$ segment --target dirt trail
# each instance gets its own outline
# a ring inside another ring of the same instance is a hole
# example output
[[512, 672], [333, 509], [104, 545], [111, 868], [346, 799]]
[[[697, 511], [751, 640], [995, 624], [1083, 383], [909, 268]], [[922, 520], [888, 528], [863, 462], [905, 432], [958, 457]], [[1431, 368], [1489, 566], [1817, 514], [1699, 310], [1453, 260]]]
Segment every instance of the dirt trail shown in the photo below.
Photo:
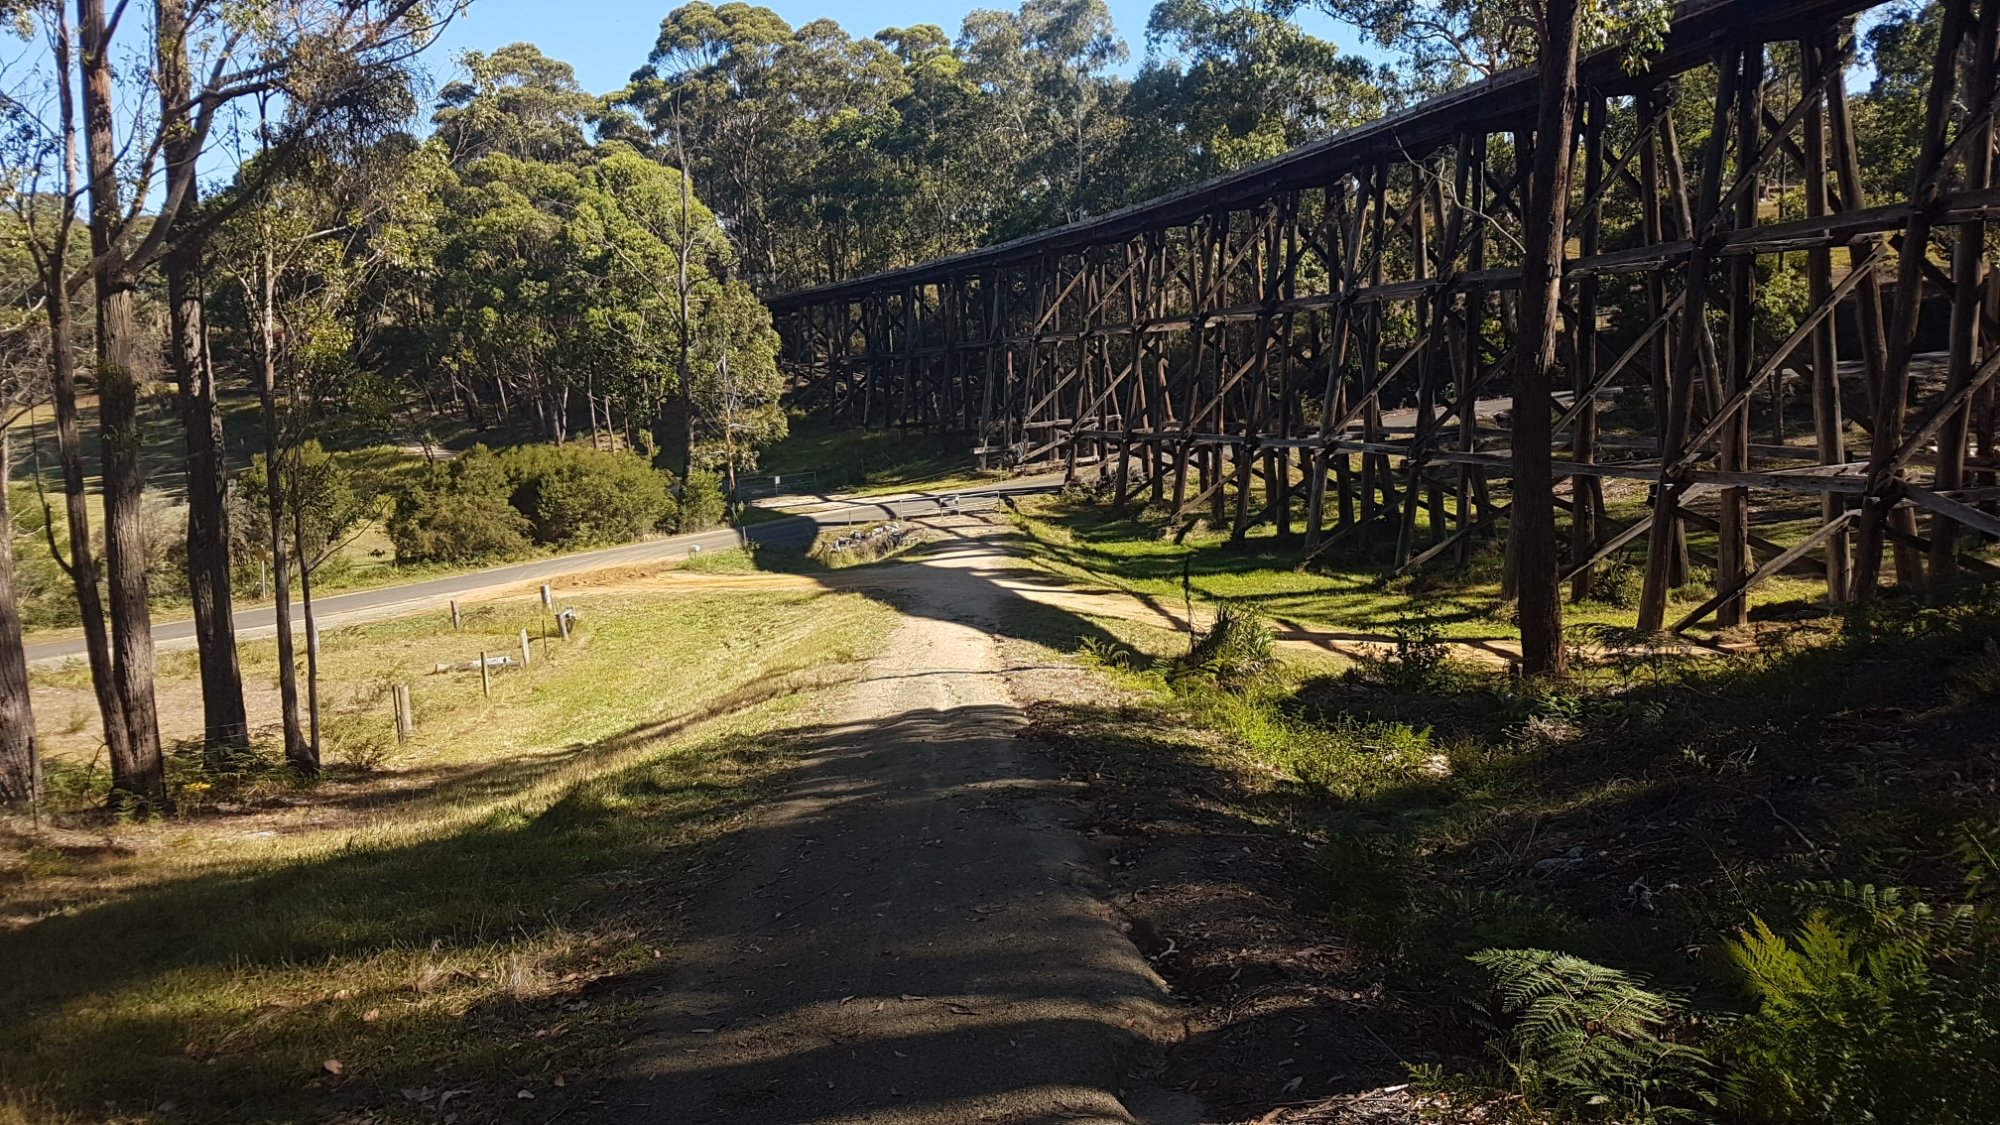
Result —
[[1096, 861], [1062, 820], [1076, 816], [1049, 764], [1015, 737], [1023, 719], [1003, 677], [991, 628], [1008, 593], [983, 574], [996, 558], [981, 541], [998, 530], [965, 519], [950, 523], [956, 538], [910, 565], [882, 568], [907, 616], [887, 649], [805, 735], [808, 753], [783, 793], [730, 843], [732, 868], [692, 904], [666, 992], [642, 1036], [628, 1046], [602, 1112], [608, 1119], [639, 1122], [785, 1123], [1132, 1122], [1120, 1088], [1129, 1047], [1155, 1033], [1164, 1015], [1163, 986], [1096, 896]]

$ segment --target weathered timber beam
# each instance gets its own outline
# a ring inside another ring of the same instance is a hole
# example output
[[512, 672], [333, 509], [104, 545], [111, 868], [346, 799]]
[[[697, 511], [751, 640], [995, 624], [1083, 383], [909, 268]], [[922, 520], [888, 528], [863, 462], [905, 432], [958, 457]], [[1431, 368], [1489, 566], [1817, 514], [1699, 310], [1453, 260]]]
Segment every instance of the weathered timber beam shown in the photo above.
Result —
[[1843, 512], [1834, 519], [1823, 524], [1803, 540], [1715, 594], [1672, 626], [1671, 632], [1682, 632], [1723, 607], [1743, 597], [1750, 590], [1806, 555], [1836, 533], [1845, 529], [1853, 517], [1852, 512]]

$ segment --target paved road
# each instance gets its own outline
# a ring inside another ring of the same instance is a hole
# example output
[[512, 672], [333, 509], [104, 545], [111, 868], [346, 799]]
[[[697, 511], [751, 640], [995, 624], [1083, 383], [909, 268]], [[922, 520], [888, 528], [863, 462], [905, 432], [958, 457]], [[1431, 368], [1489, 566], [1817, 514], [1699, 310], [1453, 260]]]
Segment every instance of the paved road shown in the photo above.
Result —
[[[443, 604], [476, 591], [545, 580], [582, 571], [655, 563], [686, 557], [692, 550], [713, 551], [747, 543], [799, 549], [809, 546], [822, 527], [939, 512], [939, 498], [954, 497], [962, 511], [994, 507], [1002, 496], [1052, 491], [1060, 480], [1037, 476], [1003, 484], [949, 492], [916, 492], [862, 499], [834, 496], [818, 498], [805, 513], [765, 522], [496, 567], [412, 583], [320, 597], [315, 600], [316, 617], [324, 625], [383, 617]], [[268, 636], [275, 631], [274, 609], [269, 606], [243, 606], [234, 615], [240, 637]], [[85, 648], [82, 636], [28, 644], [29, 662], [51, 661], [83, 656]], [[158, 648], [192, 645], [195, 630], [191, 619], [156, 623], [152, 632]]]

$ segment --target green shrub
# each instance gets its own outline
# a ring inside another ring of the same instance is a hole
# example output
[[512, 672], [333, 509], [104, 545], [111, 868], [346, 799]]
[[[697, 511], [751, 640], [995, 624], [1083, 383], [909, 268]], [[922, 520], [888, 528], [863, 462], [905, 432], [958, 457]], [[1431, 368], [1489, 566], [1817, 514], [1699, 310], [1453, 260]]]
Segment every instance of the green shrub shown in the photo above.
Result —
[[709, 470], [695, 469], [690, 471], [680, 490], [674, 529], [683, 534], [709, 529], [722, 523], [727, 513], [721, 482], [717, 474]]
[[8, 489], [9, 510], [13, 534], [20, 536], [40, 536], [47, 521], [41, 498], [30, 484], [5, 482], [3, 486]]
[[510, 485], [497, 457], [481, 445], [448, 462], [434, 466], [422, 480], [398, 492], [387, 528], [400, 562], [467, 562], [519, 554], [527, 549], [530, 524], [508, 501]]
[[1390, 629], [1394, 641], [1390, 647], [1360, 654], [1348, 675], [1350, 679], [1370, 683], [1399, 692], [1434, 692], [1448, 690], [1464, 678], [1451, 661], [1451, 644], [1437, 625], [1428, 619], [1405, 615]]
[[1644, 575], [1642, 568], [1624, 557], [1616, 557], [1603, 564], [1592, 577], [1588, 601], [1618, 609], [1636, 609], [1643, 591]]
[[1815, 904], [1795, 931], [1780, 935], [1759, 917], [1729, 945], [1729, 956], [1758, 1007], [1725, 1034], [1722, 1047], [1733, 1069], [1727, 1087], [1731, 1102], [1746, 1118], [1774, 1122], [1857, 1122], [1964, 1123], [2000, 1121], [2000, 955], [1993, 952], [1996, 936], [1969, 906], [1938, 912], [1922, 902], [1906, 902], [1896, 890], [1844, 883], [1808, 886]]
[[[291, 466], [281, 476], [289, 486], [284, 505], [288, 548], [295, 552], [293, 514], [296, 509], [305, 532], [305, 553], [315, 565], [324, 561], [352, 531], [373, 516], [377, 499], [356, 489], [353, 476], [336, 456], [324, 450], [318, 441], [309, 439], [280, 462]], [[266, 553], [270, 539], [270, 493], [266, 455], [257, 453], [236, 480], [236, 504], [232, 513], [232, 536], [238, 548], [253, 552], [248, 560], [236, 559], [239, 566]]]
[[1497, 1000], [1492, 1013], [1502, 1033], [1488, 1045], [1505, 1064], [1522, 1096], [1560, 1106], [1584, 1119], [1630, 1123], [1703, 1120], [1716, 1101], [1710, 1064], [1701, 1049], [1676, 1039], [1686, 1018], [1678, 1001], [1647, 989], [1631, 975], [1568, 954], [1540, 949], [1488, 949], [1470, 958], [1490, 974]]
[[1199, 673], [1212, 677], [1218, 685], [1233, 689], [1245, 688], [1273, 664], [1274, 640], [1269, 628], [1255, 614], [1231, 605], [1223, 605], [1210, 628], [1198, 634], [1188, 654], [1176, 663], [1177, 674]]
[[1440, 781], [1450, 775], [1450, 763], [1432, 741], [1430, 730], [1394, 721], [1368, 721], [1345, 716], [1327, 723], [1287, 722], [1286, 746], [1275, 756], [1304, 782], [1343, 799], [1370, 797], [1396, 787], [1422, 781]]
[[665, 477], [641, 458], [630, 453], [607, 451], [577, 444], [520, 446], [503, 452], [499, 459], [511, 488], [509, 501], [530, 523], [537, 543], [572, 546], [631, 541], [653, 529], [672, 510]]
[[[45, 531], [48, 527], [41, 498], [30, 484], [9, 485], [13, 535], [14, 587], [17, 608], [26, 629], [73, 626], [81, 620], [70, 579], [51, 555]], [[59, 507], [55, 508], [54, 539], [60, 549], [67, 552], [69, 536]], [[51, 493], [49, 502], [56, 505], [61, 497]]]

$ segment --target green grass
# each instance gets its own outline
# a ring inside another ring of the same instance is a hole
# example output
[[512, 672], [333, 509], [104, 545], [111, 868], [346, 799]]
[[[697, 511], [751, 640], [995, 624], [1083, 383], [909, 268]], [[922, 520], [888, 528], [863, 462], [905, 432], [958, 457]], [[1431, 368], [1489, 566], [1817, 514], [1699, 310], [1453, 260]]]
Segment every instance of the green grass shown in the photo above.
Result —
[[[1160, 629], [1105, 620], [1121, 647], [1047, 638], [1118, 681], [1128, 702], [1044, 707], [1036, 725], [1080, 777], [1111, 786], [1104, 799], [1138, 820], [1179, 819], [1274, 837], [1297, 856], [1289, 889], [1303, 911], [1324, 919], [1379, 965], [1427, 1028], [1428, 1046], [1476, 1058], [1484, 1030], [1462, 1021], [1468, 1005], [1486, 1001], [1490, 979], [1467, 958], [1490, 947], [1561, 949], [1687, 995], [1721, 1064], [1732, 1065], [1728, 1042], [1711, 1036], [1746, 1001], [1722, 948], [1756, 916], [1783, 930], [1803, 918], [1802, 882], [1832, 879], [1906, 888], [1909, 897], [1939, 904], [1992, 901], [1991, 861], [2000, 814], [1990, 733], [2000, 722], [2000, 592], [1976, 585], [1890, 598], [1849, 620], [1847, 632], [1802, 631], [1756, 654], [1726, 658], [1653, 655], [1589, 669], [1567, 683], [1525, 683], [1490, 668], [1389, 658], [1337, 672], [1289, 663], [1239, 691], [1179, 668], [1188, 639]], [[1996, 986], [1986, 979], [1963, 982], [1968, 1005]]]
[[[1436, 564], [1399, 577], [1389, 566], [1349, 555], [1331, 557], [1314, 569], [1300, 569], [1301, 540], [1280, 540], [1269, 526], [1254, 528], [1238, 543], [1224, 531], [1199, 527], [1178, 544], [1159, 513], [1118, 514], [1103, 506], [1052, 497], [1023, 499], [1014, 518], [1032, 558], [1061, 575], [1180, 603], [1184, 580], [1197, 601], [1235, 603], [1280, 622], [1385, 640], [1407, 622], [1420, 621], [1455, 640], [1516, 639], [1519, 632], [1500, 593], [1502, 561], [1498, 542], [1480, 543], [1467, 566]], [[1588, 599], [1565, 605], [1565, 624], [1630, 626], [1636, 611]], [[1816, 598], [1821, 588], [1809, 579], [1779, 576], [1754, 591], [1751, 606]], [[1669, 619], [1700, 604], [1710, 591], [1691, 585], [1670, 598]]]
[[720, 550], [703, 552], [686, 558], [678, 564], [675, 569], [693, 573], [716, 574], [742, 574], [757, 573], [767, 568], [759, 565], [759, 556], [769, 552], [771, 548], [761, 548], [754, 544], [746, 544], [741, 546]]
[[[937, 434], [893, 428], [864, 429], [848, 421], [811, 415], [793, 417], [788, 438], [759, 454], [759, 473], [774, 473], [788, 479], [781, 492], [803, 491], [818, 494], [839, 491], [863, 495], [890, 493], [921, 487], [938, 488], [962, 487], [999, 478], [1002, 474], [977, 472], [971, 454], [974, 441], [968, 434]], [[805, 474], [812, 474], [810, 484], [805, 483]]]
[[[428, 675], [432, 663], [516, 648], [516, 629], [540, 619], [532, 600], [472, 607], [458, 633], [437, 613], [327, 632], [329, 777], [309, 787], [258, 765], [222, 777], [176, 761], [179, 819], [123, 826], [79, 813], [42, 827], [7, 822], [0, 891], [0, 1119], [157, 1121], [438, 1120], [440, 1098], [469, 1119], [544, 1119], [577, 1107], [595, 1058], [619, 1039], [661, 953], [673, 943], [672, 905], [687, 873], [752, 807], [786, 763], [809, 698], [880, 647], [894, 613], [854, 594], [579, 595], [580, 630], [527, 669], [500, 673], [488, 702], [474, 673]], [[395, 746], [383, 688], [411, 683], [419, 728], [411, 743]], [[245, 652], [252, 677], [271, 675], [269, 644]]]

